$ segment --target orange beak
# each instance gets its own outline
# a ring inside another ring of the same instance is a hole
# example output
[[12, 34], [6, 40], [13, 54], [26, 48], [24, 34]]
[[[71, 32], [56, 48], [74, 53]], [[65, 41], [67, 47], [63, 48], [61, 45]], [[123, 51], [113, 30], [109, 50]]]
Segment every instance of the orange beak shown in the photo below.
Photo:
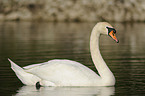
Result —
[[109, 36], [113, 38], [118, 44], [119, 42], [119, 41], [115, 35], [115, 34], [112, 30], [109, 34]]

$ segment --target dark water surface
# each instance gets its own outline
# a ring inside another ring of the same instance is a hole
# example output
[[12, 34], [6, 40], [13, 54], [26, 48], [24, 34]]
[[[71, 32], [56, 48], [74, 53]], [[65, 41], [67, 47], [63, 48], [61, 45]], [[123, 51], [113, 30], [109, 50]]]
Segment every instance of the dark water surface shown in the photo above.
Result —
[[0, 22], [0, 96], [12, 96], [10, 95], [17, 96], [99, 96], [119, 96], [117, 95], [124, 96], [141, 96], [145, 95], [145, 23], [135, 23], [131, 24], [121, 23], [112, 23], [117, 31], [117, 36], [120, 41], [119, 45], [116, 43], [108, 36], [101, 36], [100, 45], [100, 49], [104, 59], [114, 74], [116, 78], [116, 85], [113, 87], [45, 87], [39, 89], [41, 90], [36, 90], [35, 86], [24, 86], [16, 76], [14, 72], [10, 69], [10, 64], [7, 59], [8, 58], [12, 59], [16, 63], [21, 66], [25, 66], [31, 64], [39, 63], [47, 61], [56, 58], [63, 59], [63, 58], [77, 61], [87, 66], [96, 72], [97, 72], [91, 60], [89, 49], [89, 39], [90, 33], [95, 24], [96, 23], [57, 23], [35, 22]]

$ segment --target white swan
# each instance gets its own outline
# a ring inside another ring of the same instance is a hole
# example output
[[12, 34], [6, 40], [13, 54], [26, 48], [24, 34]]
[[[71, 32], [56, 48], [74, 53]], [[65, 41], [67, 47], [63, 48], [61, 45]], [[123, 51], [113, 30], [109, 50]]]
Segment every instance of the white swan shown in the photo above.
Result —
[[22, 81], [23, 84], [28, 85], [38, 85], [36, 84], [43, 86], [113, 86], [115, 83], [115, 79], [113, 74], [107, 66], [100, 53], [99, 48], [99, 38], [101, 34], [107, 35], [113, 38], [117, 43], [119, 42], [116, 37], [115, 35], [116, 31], [115, 30], [109, 23], [105, 22], [101, 22], [96, 24], [92, 31], [90, 39], [90, 49], [93, 62], [99, 73], [99, 75], [98, 75], [93, 71], [87, 67], [75, 61], [67, 60], [61, 60], [57, 59], [48, 61], [43, 63], [30, 65], [22, 68], [17, 65], [9, 59], [10, 63], [11, 63], [11, 67], [16, 74], [18, 78]]

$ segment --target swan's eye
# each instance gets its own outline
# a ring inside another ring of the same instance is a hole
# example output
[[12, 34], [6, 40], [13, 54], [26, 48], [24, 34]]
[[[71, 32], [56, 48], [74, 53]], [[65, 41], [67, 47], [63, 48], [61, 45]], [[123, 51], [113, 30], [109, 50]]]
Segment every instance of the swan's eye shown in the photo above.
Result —
[[106, 27], [108, 30], [108, 36], [110, 32], [113, 31], [113, 35], [114, 33], [115, 35], [116, 31], [114, 28]]
[[118, 43], [119, 41], [116, 37], [115, 35], [116, 31], [114, 28], [106, 27], [108, 30], [108, 35], [112, 38]]

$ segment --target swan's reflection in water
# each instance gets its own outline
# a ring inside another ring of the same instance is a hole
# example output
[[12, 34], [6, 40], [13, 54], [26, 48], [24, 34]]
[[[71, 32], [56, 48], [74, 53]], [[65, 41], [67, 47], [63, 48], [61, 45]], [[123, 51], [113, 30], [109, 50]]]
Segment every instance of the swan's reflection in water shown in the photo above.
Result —
[[88, 96], [109, 96], [114, 95], [115, 88], [113, 87], [42, 87], [38, 90], [33, 86], [24, 86], [20, 88], [17, 92], [19, 92], [14, 96], [85, 96], [83, 95]]

